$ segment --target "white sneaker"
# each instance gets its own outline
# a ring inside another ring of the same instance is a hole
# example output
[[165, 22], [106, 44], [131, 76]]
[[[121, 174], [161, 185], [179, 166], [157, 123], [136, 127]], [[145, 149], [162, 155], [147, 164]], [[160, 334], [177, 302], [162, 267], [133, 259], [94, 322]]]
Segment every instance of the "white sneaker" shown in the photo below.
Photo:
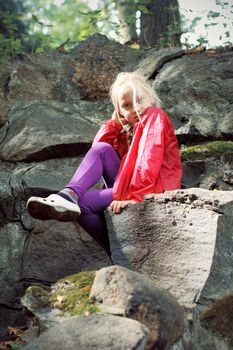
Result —
[[27, 202], [27, 207], [29, 214], [33, 217], [37, 219], [44, 220], [48, 220], [69, 221], [76, 220], [80, 215], [81, 211], [78, 205], [67, 200], [60, 196], [56, 194], [50, 194], [47, 198], [37, 197], [30, 197]]

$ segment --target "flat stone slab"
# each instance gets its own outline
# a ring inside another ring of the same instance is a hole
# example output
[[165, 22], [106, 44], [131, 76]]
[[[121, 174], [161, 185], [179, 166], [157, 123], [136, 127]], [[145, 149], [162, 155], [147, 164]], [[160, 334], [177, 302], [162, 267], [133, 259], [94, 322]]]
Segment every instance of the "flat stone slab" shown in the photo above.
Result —
[[183, 190], [177, 190], [148, 196], [144, 202], [130, 206], [118, 215], [106, 211], [106, 216], [109, 233], [113, 263], [121, 265], [144, 274], [151, 278], [160, 288], [164, 288], [172, 293], [181, 304], [192, 308], [193, 303], [198, 299], [204, 286], [208, 292], [204, 295], [211, 297], [225, 295], [227, 290], [233, 290], [233, 278], [232, 274], [233, 256], [228, 252], [233, 246], [232, 230], [233, 226], [233, 192], [211, 191], [198, 188]]

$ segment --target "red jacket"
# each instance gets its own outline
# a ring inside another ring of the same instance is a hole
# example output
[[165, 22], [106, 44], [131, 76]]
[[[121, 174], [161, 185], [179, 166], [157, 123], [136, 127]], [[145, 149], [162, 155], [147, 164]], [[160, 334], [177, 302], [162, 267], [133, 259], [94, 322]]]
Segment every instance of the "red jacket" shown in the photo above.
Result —
[[133, 132], [133, 139], [128, 151], [126, 140], [127, 135], [121, 132], [122, 126], [115, 121], [110, 120], [104, 123], [94, 139], [93, 144], [97, 142], [106, 142], [110, 144], [115, 148], [119, 155], [123, 158], [113, 188], [113, 200], [123, 200], [132, 199], [138, 201], [143, 201], [143, 196], [152, 193], [160, 193], [169, 190], [179, 189], [181, 184], [182, 171], [178, 145], [172, 124], [166, 113], [161, 109], [154, 107], [148, 107], [141, 117], [141, 121], [135, 124]]

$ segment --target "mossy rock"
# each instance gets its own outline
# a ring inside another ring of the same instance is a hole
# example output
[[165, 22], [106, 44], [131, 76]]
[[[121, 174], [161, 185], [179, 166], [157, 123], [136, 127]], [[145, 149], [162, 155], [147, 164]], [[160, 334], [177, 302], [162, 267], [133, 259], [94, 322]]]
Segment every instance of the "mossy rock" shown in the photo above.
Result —
[[52, 286], [50, 297], [50, 302], [52, 307], [61, 310], [61, 314], [64, 315], [74, 316], [76, 315], [91, 314], [96, 312], [100, 309], [93, 302], [89, 297], [92, 286], [96, 273], [95, 271], [88, 271], [82, 272], [59, 280], [56, 284]]
[[43, 286], [43, 287], [38, 285], [34, 285], [27, 288], [25, 295], [22, 299], [25, 303], [24, 304], [29, 310], [33, 312], [36, 310], [42, 309], [48, 307], [50, 304], [50, 289]]
[[31, 286], [27, 289], [22, 301], [23, 305], [40, 319], [40, 315], [50, 318], [51, 311], [54, 310], [57, 318], [62, 317], [66, 317], [78, 315], [88, 315], [99, 311], [98, 306], [94, 304], [90, 297], [90, 293], [96, 273], [95, 271], [85, 271], [59, 280], [49, 288], [38, 286]]
[[180, 152], [182, 161], [193, 160], [205, 160], [203, 159], [214, 157], [219, 158], [227, 153], [232, 153], [233, 151], [233, 142], [229, 141], [211, 141], [213, 142], [209, 142], [198, 145], [188, 147], [184, 146], [181, 146]]

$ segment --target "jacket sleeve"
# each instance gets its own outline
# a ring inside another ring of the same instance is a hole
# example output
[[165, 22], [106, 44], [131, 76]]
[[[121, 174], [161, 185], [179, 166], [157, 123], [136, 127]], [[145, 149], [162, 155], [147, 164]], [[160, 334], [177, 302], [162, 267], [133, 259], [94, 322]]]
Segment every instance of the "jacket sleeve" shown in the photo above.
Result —
[[140, 141], [137, 160], [135, 166], [130, 186], [130, 192], [127, 199], [133, 199], [137, 201], [143, 201], [144, 195], [154, 192], [155, 184], [157, 189], [161, 188], [160, 192], [163, 192], [162, 183], [160, 177], [160, 172], [163, 161], [164, 161], [165, 145], [168, 137], [166, 129], [166, 119], [163, 115], [162, 109], [161, 112], [157, 115], [154, 114], [147, 122], [147, 124], [143, 131], [142, 139]]
[[122, 125], [113, 120], [109, 120], [103, 123], [103, 124], [97, 133], [93, 141], [93, 145], [94, 145], [98, 142], [105, 142], [111, 144], [113, 147], [115, 139], [118, 138], [120, 133], [122, 129]]

